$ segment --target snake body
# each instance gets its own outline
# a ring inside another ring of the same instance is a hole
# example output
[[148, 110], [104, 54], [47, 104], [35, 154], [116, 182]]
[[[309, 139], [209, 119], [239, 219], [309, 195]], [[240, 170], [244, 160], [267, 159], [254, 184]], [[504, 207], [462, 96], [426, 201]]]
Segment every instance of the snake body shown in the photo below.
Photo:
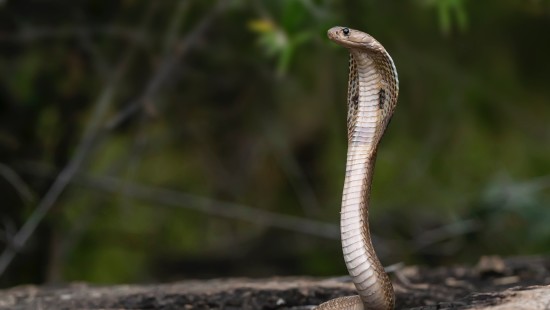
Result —
[[359, 295], [333, 299], [320, 305], [317, 310], [345, 310], [358, 309], [385, 310], [394, 308], [394, 291], [390, 280], [374, 251], [370, 235], [368, 217], [370, 192], [378, 144], [390, 120], [397, 103], [398, 91], [398, 78], [395, 66], [390, 56], [382, 45], [370, 35], [360, 31], [343, 27], [333, 27], [328, 32], [328, 38], [350, 51], [350, 67], [347, 102], [348, 106], [347, 124], [348, 128], [348, 146], [345, 181], [341, 209], [341, 236], [343, 253], [345, 262]]

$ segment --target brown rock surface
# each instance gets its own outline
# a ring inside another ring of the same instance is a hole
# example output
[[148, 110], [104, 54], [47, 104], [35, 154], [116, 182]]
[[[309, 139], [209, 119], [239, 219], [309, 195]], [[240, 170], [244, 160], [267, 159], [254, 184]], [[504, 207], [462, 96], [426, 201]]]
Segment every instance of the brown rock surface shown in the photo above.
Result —
[[[335, 297], [354, 294], [354, 288], [347, 277], [326, 279], [318, 279], [310, 277], [276, 277], [263, 279], [251, 279], [241, 278], [202, 280], [190, 280], [167, 284], [98, 286], [76, 283], [61, 287], [37, 286], [29, 285], [0, 290], [0, 309], [296, 309], [312, 309], [314, 305]], [[483, 257], [476, 267], [452, 267], [431, 269], [417, 266], [404, 267], [393, 273], [393, 277], [397, 296], [396, 309], [493, 309], [497, 310], [514, 309], [550, 309], [550, 259], [538, 257], [521, 257], [506, 259], [495, 257]]]

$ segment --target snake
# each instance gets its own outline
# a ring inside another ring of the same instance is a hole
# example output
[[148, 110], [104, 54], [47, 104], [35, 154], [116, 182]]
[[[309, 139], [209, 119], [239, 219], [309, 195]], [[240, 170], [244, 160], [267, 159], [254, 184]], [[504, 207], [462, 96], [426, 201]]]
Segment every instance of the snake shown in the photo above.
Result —
[[392, 284], [374, 250], [369, 227], [369, 200], [378, 145], [391, 119], [397, 103], [398, 93], [398, 76], [394, 62], [384, 47], [370, 35], [358, 30], [337, 26], [328, 30], [328, 39], [348, 49], [350, 54], [347, 102], [348, 107], [347, 120], [348, 144], [345, 179], [341, 205], [340, 226], [342, 247], [345, 264], [359, 295], [336, 298], [319, 305], [316, 310], [357, 310], [361, 309], [376, 310], [394, 309], [395, 295]]

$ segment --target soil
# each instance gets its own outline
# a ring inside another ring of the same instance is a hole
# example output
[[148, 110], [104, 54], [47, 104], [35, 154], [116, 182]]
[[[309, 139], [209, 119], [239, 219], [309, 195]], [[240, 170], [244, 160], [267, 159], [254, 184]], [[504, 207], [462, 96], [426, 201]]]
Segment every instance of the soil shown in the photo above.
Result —
[[[355, 295], [355, 290], [349, 278], [275, 277], [262, 279], [235, 278], [204, 280], [191, 280], [165, 284], [100, 286], [95, 286], [84, 283], [74, 283], [60, 287], [26, 285], [0, 290], [0, 309], [202, 309], [288, 309], [301, 310], [310, 309], [324, 301], [340, 296]], [[405, 266], [391, 272], [397, 297], [396, 309], [433, 310], [438, 309], [533, 309], [550, 310], [550, 258], [538, 257], [518, 257], [503, 259], [497, 256], [481, 257], [478, 264], [472, 267], [460, 266], [436, 268], [413, 266]]]

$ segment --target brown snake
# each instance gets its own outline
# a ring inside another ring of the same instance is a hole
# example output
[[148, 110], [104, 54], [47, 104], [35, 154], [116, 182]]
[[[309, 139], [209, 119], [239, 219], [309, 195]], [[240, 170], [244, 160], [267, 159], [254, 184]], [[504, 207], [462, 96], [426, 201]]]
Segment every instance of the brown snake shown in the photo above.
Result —
[[349, 310], [354, 309], [385, 310], [394, 308], [394, 291], [390, 280], [375, 253], [371, 240], [368, 218], [369, 202], [374, 166], [378, 144], [390, 120], [397, 103], [398, 91], [398, 80], [396, 68], [390, 56], [381, 44], [371, 36], [360, 31], [342, 27], [333, 27], [328, 32], [328, 38], [350, 51], [350, 68], [347, 100], [348, 104], [348, 148], [345, 179], [341, 210], [341, 236], [343, 253], [345, 262], [359, 295], [332, 299], [315, 308], [321, 310]]

